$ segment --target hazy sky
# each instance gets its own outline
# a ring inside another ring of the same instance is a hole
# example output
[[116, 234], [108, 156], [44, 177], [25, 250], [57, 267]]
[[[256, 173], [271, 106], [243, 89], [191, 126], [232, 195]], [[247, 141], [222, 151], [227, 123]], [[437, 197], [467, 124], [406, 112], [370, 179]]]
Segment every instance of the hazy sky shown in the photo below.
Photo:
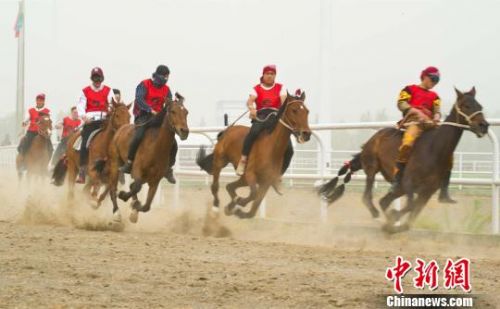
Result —
[[[150, 0], [133, 1], [105, 0], [26, 0], [26, 106], [31, 105], [37, 92], [47, 92], [47, 104], [54, 110], [67, 109], [76, 103], [81, 89], [89, 83], [89, 72], [92, 67], [100, 66], [104, 69], [107, 85], [121, 89], [126, 101], [132, 100], [136, 85], [144, 78], [148, 78], [158, 64], [165, 63], [171, 68], [170, 86], [186, 97], [192, 126], [197, 126], [203, 116], [208, 125], [215, 124], [215, 103], [220, 100], [245, 100], [251, 88], [258, 80], [263, 65], [274, 62], [278, 67], [278, 77], [291, 91], [298, 87], [306, 90], [312, 120], [320, 113], [320, 121], [358, 121], [363, 112], [384, 109], [395, 119], [397, 115], [395, 102], [398, 92], [404, 85], [417, 82], [420, 70], [429, 65], [438, 66], [442, 72], [442, 81], [436, 89], [444, 100], [444, 110], [448, 111], [454, 98], [453, 85], [465, 90], [476, 85], [479, 99], [487, 111], [496, 111], [499, 99], [497, 85], [500, 81], [500, 18], [500, 0], [467, 1], [447, 0], [334, 0], [330, 2], [331, 12], [321, 12], [327, 2], [304, 0]], [[14, 37], [13, 26], [17, 11], [17, 1], [0, 0], [0, 91], [3, 95], [0, 117], [15, 110], [17, 41]], [[329, 52], [325, 55], [320, 52], [321, 46]]]

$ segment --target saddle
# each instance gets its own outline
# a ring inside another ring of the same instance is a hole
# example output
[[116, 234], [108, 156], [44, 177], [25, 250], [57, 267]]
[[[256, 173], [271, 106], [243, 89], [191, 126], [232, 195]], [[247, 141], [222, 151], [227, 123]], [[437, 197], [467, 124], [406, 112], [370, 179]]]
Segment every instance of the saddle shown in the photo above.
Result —
[[[100, 128], [91, 133], [87, 141], [86, 148], [88, 148], [91, 142], [96, 135], [104, 129]], [[81, 148], [82, 138], [81, 134], [75, 141], [73, 145], [73, 149], [77, 151], [79, 151]]]

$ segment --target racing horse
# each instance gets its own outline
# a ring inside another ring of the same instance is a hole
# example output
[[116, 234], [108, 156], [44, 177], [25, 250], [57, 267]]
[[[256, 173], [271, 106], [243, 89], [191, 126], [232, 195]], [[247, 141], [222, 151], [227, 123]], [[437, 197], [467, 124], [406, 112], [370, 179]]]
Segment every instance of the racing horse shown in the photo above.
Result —
[[46, 177], [48, 174], [48, 166], [52, 154], [48, 144], [51, 143], [50, 137], [52, 130], [52, 121], [49, 115], [41, 112], [37, 122], [38, 128], [38, 134], [34, 137], [30, 147], [24, 156], [18, 154], [16, 157], [16, 168], [19, 180], [22, 179], [24, 168], [26, 171], [26, 175], [29, 180], [35, 176], [42, 177]]
[[[187, 123], [188, 110], [184, 107], [184, 97], [177, 93], [175, 93], [175, 100], [167, 99], [166, 103], [161, 112], [151, 118], [152, 123], [152, 127], [148, 129], [139, 147], [132, 167], [131, 174], [133, 181], [130, 185], [130, 192], [120, 191], [118, 197], [124, 201], [128, 201], [131, 197], [133, 198], [132, 211], [129, 218], [131, 222], [135, 223], [138, 219], [138, 212], [147, 212], [149, 211], [160, 181], [163, 177], [170, 162], [170, 151], [174, 141], [176, 133], [183, 141], [189, 136], [189, 129]], [[134, 131], [135, 125], [129, 124], [119, 129], [113, 138], [109, 153], [110, 169], [109, 183], [110, 195], [113, 205], [113, 217], [115, 222], [121, 222], [121, 217], [117, 202], [117, 184], [120, 176], [119, 168], [127, 159], [128, 150]], [[148, 184], [148, 192], [146, 202], [143, 206], [137, 196], [144, 184]]]
[[[226, 215], [234, 214], [240, 218], [250, 218], [254, 217], [270, 186], [277, 182], [281, 175], [284, 155], [290, 139], [290, 134], [294, 135], [298, 143], [305, 143], [310, 139], [311, 133], [308, 122], [308, 110], [304, 103], [306, 94], [302, 92], [300, 96], [293, 96], [287, 93], [287, 98], [273, 119], [269, 119], [270, 125], [265, 132], [261, 133], [255, 142], [250, 153], [245, 174], [235, 181], [228, 184], [226, 188], [231, 198], [231, 202], [226, 206], [225, 211]], [[211, 191], [214, 198], [212, 210], [218, 212], [220, 201], [218, 195], [220, 171], [229, 163], [236, 167], [240, 159], [244, 139], [250, 130], [247, 126], [235, 125], [219, 133], [217, 143], [212, 154], [206, 156], [205, 149], [201, 147], [197, 156], [197, 164], [209, 174], [213, 175], [213, 180], [211, 186]], [[236, 189], [245, 186], [250, 186], [250, 194], [244, 198], [237, 196]], [[244, 206], [253, 201], [251, 209], [246, 213], [236, 206]]]
[[[91, 199], [96, 200], [97, 204], [94, 206], [98, 207], [105, 197], [109, 190], [106, 186], [105, 189], [97, 199], [97, 196], [102, 184], [107, 182], [106, 178], [108, 170], [104, 171], [105, 165], [108, 155], [109, 146], [116, 131], [121, 127], [130, 123], [130, 116], [129, 109], [131, 104], [126, 105], [112, 101], [110, 111], [103, 125], [102, 129], [95, 134], [89, 143], [89, 159], [88, 180], [84, 187], [84, 192], [90, 195]], [[81, 135], [81, 132], [75, 132], [69, 139], [67, 145], [66, 154], [59, 160], [54, 169], [52, 177], [53, 183], [57, 186], [61, 186], [64, 182], [67, 173], [68, 175], [68, 198], [74, 197], [74, 189], [76, 178], [79, 168], [80, 157], [78, 151], [74, 149], [74, 144]], [[101, 169], [100, 173], [96, 169]], [[98, 166], [97, 162], [100, 162]]]
[[[403, 176], [401, 189], [397, 192], [388, 192], [380, 201], [380, 205], [388, 221], [384, 228], [387, 232], [393, 233], [408, 230], [420, 212], [434, 193], [439, 189], [449, 170], [449, 161], [456, 147], [462, 136], [464, 130], [470, 130], [479, 138], [487, 134], [489, 125], [484, 117], [481, 104], [475, 99], [476, 91], [474, 87], [469, 92], [463, 93], [455, 88], [457, 99], [445, 121], [437, 128], [425, 131], [415, 144]], [[374, 204], [372, 192], [376, 174], [380, 171], [386, 181], [393, 182], [395, 163], [402, 137], [402, 131], [395, 128], [383, 128], [376, 133], [362, 146], [362, 151], [357, 154], [339, 170], [338, 175], [320, 188], [319, 193], [330, 203], [340, 198], [344, 194], [345, 185], [350, 181], [352, 173], [362, 169], [366, 175], [366, 182], [363, 197], [363, 201], [370, 211], [373, 217], [378, 217], [379, 213]], [[391, 202], [404, 195], [407, 197], [407, 205], [400, 211], [389, 209]], [[399, 226], [394, 224], [406, 213], [410, 213], [408, 221]], [[341, 185], [337, 186], [338, 178], [345, 175]]]

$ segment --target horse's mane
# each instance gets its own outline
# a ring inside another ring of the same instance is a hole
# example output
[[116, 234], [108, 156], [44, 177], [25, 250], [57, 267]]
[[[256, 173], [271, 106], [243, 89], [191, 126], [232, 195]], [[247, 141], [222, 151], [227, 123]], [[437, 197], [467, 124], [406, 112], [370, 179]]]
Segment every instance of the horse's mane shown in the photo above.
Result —
[[291, 95], [288, 95], [285, 101], [281, 106], [276, 115], [277, 116], [269, 116], [269, 118], [264, 124], [265, 127], [263, 131], [269, 134], [273, 132], [275, 128], [283, 114], [289, 102], [296, 100], [300, 100], [300, 97]]

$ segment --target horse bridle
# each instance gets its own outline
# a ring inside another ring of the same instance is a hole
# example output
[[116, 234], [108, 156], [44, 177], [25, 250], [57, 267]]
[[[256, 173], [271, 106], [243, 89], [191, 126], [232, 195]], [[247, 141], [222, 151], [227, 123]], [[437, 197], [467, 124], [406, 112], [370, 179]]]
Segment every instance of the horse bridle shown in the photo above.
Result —
[[286, 122], [285, 122], [284, 118], [286, 117], [286, 111], [289, 105], [293, 104], [294, 103], [299, 103], [303, 104], [305, 102], [301, 100], [295, 100], [288, 103], [287, 104], [283, 112], [283, 116], [279, 118], [279, 122], [286, 128], [290, 130], [294, 136], [297, 136], [299, 132], [298, 131], [298, 130], [294, 128]]
[[454, 108], [457, 114], [457, 124], [459, 124], [458, 121], [459, 121], [458, 116], [461, 115], [466, 121], [469, 127], [472, 122], [472, 118], [480, 114], [484, 114], [482, 110], [479, 110], [469, 115], [466, 114], [459, 108], [458, 103], [455, 103]]
[[[177, 131], [174, 125], [173, 126], [173, 122], [170, 118], [169, 107], [168, 105], [166, 109], [166, 115], [164, 116], [168, 117], [168, 121], [171, 129], [174, 133], [177, 133]], [[173, 100], [169, 103], [172, 104], [176, 104], [180, 105], [180, 107], [185, 109], [184, 105], [177, 100]]]
[[[41, 130], [39, 124], [40, 120], [38, 120], [38, 133], [37, 131], [38, 135], [39, 135], [45, 138], [50, 138], [50, 134], [48, 129], [48, 127], [46, 132], [45, 132]], [[47, 116], [48, 120], [50, 120], [49, 116], [48, 118]]]

